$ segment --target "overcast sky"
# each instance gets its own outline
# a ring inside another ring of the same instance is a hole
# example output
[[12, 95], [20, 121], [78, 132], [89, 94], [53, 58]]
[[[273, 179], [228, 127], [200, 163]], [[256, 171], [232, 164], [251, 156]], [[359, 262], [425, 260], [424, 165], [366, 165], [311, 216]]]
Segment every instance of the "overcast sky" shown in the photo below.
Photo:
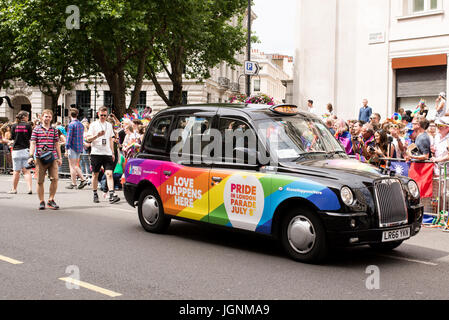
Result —
[[254, 0], [254, 6], [252, 8], [258, 17], [253, 24], [253, 30], [259, 38], [261, 42], [260, 44], [253, 44], [253, 48], [256, 48], [266, 53], [279, 53], [294, 56], [295, 44], [295, 34], [296, 4], [296, 0]]

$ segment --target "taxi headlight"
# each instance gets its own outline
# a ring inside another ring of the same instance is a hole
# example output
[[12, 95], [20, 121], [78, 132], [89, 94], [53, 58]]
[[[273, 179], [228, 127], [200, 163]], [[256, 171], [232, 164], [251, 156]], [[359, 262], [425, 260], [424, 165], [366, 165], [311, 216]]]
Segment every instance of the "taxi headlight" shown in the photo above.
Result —
[[354, 201], [354, 197], [353, 193], [349, 187], [343, 187], [340, 192], [341, 194], [342, 201], [347, 205], [349, 206], [353, 205]]
[[419, 198], [420, 194], [419, 192], [419, 188], [416, 182], [412, 180], [410, 180], [407, 185], [409, 192], [413, 198]]

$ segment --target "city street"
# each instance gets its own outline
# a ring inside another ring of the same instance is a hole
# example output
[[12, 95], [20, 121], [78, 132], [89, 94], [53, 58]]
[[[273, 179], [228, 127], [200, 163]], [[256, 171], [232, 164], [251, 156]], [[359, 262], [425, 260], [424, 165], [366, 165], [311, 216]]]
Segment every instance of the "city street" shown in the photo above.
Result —
[[[1, 175], [0, 180], [0, 299], [162, 299], [166, 300], [203, 299], [221, 300], [334, 299], [449, 299], [449, 234], [437, 230], [424, 228], [419, 234], [391, 253], [379, 254], [366, 247], [336, 251], [325, 265], [310, 265], [297, 263], [287, 258], [275, 241], [259, 236], [227, 231], [205, 226], [173, 221], [166, 236], [146, 233], [140, 225], [135, 209], [129, 206], [120, 191], [121, 202], [111, 206], [100, 194], [101, 204], [93, 204], [91, 187], [81, 191], [64, 189], [68, 182], [61, 179], [56, 200], [62, 209], [58, 211], [38, 211], [37, 194], [27, 195], [25, 185], [21, 179], [18, 195], [9, 195], [11, 176]], [[379, 287], [369, 290], [366, 285], [371, 274], [369, 266], [377, 266], [379, 273]], [[79, 272], [80, 288], [75, 290], [68, 278]]]

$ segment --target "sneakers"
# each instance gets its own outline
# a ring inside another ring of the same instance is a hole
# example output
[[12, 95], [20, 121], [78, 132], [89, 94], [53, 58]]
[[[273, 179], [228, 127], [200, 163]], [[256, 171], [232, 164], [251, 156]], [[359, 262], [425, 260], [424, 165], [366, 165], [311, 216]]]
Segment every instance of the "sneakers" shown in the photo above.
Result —
[[11, 190], [7, 193], [10, 194], [17, 194], [17, 190]]
[[75, 189], [78, 187], [75, 185], [71, 184], [68, 186], [66, 186], [66, 189]]
[[43, 202], [45, 201], [41, 202], [39, 206], [39, 210], [44, 210], [45, 208], [45, 202]]
[[93, 202], [95, 203], [99, 203], [99, 201], [100, 203], [99, 198], [97, 193], [94, 193]]
[[115, 195], [109, 199], [110, 204], [112, 204], [116, 203], [120, 201], [120, 198], [116, 195]]
[[59, 207], [55, 202], [54, 200], [49, 200], [47, 204], [47, 205], [50, 209], [57, 210], [59, 209]]
[[78, 185], [78, 189], [80, 190], [84, 188], [88, 183], [85, 179], [84, 181], [80, 181], [82, 182]]

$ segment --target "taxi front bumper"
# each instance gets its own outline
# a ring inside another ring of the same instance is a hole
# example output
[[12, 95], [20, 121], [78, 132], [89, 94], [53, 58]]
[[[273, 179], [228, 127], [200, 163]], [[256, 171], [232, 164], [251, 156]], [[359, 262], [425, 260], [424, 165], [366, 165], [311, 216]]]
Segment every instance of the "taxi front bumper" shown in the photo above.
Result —
[[340, 247], [354, 246], [375, 243], [382, 243], [383, 236], [385, 232], [403, 229], [410, 228], [410, 238], [419, 233], [421, 228], [424, 210], [424, 206], [422, 204], [408, 208], [408, 223], [389, 227], [381, 228], [378, 225], [378, 221], [373, 216], [366, 213], [356, 213], [350, 214], [326, 212], [321, 212], [321, 216], [324, 223], [328, 239], [330, 245]]
[[124, 195], [127, 202], [133, 207], [135, 207], [135, 203], [137, 200], [135, 197], [138, 186], [135, 184], [129, 183], [125, 183], [123, 189]]

